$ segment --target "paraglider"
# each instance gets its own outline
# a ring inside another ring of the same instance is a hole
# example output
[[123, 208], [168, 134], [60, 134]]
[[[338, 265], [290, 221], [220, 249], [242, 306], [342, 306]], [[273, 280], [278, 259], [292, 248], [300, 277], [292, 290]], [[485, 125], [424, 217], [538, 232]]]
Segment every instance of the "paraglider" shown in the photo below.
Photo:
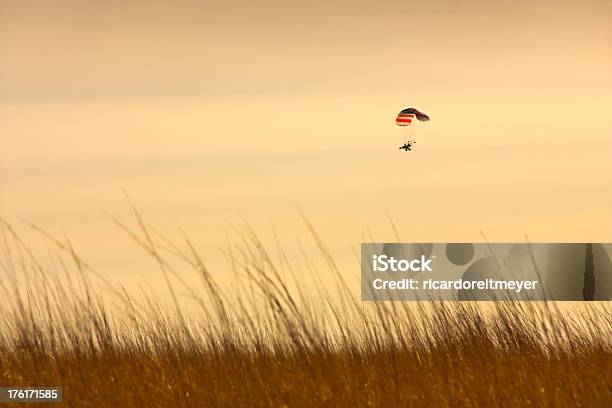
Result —
[[[430, 119], [428, 115], [414, 108], [406, 108], [399, 112], [397, 116], [395, 121], [396, 125], [407, 128], [408, 130], [415, 120], [420, 121], [429, 121]], [[398, 149], [408, 151], [412, 150], [412, 147], [415, 142], [414, 140], [408, 140], [408, 135], [412, 135], [411, 129], [407, 132], [404, 132], [404, 144]]]

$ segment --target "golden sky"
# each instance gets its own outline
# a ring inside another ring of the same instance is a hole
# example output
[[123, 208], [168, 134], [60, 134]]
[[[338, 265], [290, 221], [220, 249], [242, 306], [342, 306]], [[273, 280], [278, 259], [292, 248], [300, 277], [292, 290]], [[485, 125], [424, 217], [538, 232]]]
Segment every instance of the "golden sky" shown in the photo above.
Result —
[[[25, 218], [53, 231], [66, 230], [83, 254], [103, 269], [128, 270], [138, 252], [107, 220], [101, 210], [123, 217], [128, 213], [120, 187], [127, 188], [148, 220], [173, 237], [182, 226], [214, 265], [223, 265], [217, 249], [225, 245], [225, 231], [243, 215], [266, 237], [271, 222], [288, 243], [306, 239], [295, 206], [300, 206], [324, 235], [346, 269], [354, 267], [351, 250], [370, 232], [379, 240], [392, 240], [386, 212], [394, 218], [405, 241], [479, 241], [481, 229], [493, 241], [520, 241], [525, 233], [534, 241], [610, 241], [612, 198], [610, 159], [612, 155], [612, 3], [608, 1], [388, 1], [293, 2], [277, 1], [0, 1], [0, 214], [16, 223]], [[416, 151], [406, 153], [396, 150], [404, 139], [393, 121], [398, 110], [415, 105], [433, 118], [418, 130]]]

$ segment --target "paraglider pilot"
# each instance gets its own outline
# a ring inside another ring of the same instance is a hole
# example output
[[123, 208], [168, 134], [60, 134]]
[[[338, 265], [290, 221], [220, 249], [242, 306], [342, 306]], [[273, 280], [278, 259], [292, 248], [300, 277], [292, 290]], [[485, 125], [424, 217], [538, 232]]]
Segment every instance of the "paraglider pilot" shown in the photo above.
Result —
[[412, 147], [413, 143], [416, 143], [413, 141], [409, 141], [405, 143], [398, 149], [405, 149], [403, 150], [408, 151], [412, 150]]

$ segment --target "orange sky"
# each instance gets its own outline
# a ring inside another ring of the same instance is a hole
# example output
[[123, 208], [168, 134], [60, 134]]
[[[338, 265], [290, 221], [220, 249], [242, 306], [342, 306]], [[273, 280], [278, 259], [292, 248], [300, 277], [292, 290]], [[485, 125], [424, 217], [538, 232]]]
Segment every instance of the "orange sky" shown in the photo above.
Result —
[[[378, 240], [393, 239], [384, 212], [392, 214], [406, 241], [478, 241], [482, 229], [492, 241], [520, 241], [526, 232], [533, 241], [611, 241], [612, 178], [609, 168], [612, 146], [612, 28], [612, 5], [609, 1], [415, 2], [309, 2], [87, 1], [28, 2], [0, 0], [0, 214], [16, 223], [25, 218], [55, 231], [66, 229], [84, 255], [104, 270], [143, 270], [128, 239], [121, 239], [101, 211], [125, 217], [127, 211], [120, 187], [128, 189], [148, 220], [173, 237], [182, 226], [214, 266], [224, 264], [217, 249], [225, 244], [225, 231], [244, 214], [266, 237], [270, 221], [289, 245], [305, 234], [295, 207], [301, 206], [328, 241], [346, 269], [354, 267], [351, 250], [369, 229]], [[415, 106], [430, 114], [433, 119], [419, 130], [415, 152], [398, 152], [402, 132], [393, 125], [394, 114], [405, 106]]]

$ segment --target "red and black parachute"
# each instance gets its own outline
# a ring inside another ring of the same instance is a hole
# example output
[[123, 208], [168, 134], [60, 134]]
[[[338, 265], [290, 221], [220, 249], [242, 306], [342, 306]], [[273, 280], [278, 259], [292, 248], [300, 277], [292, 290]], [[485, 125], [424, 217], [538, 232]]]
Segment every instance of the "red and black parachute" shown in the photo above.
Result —
[[406, 108], [401, 111], [397, 116], [395, 123], [400, 126], [408, 126], [412, 124], [412, 122], [415, 118], [420, 121], [429, 121], [430, 119], [428, 115], [414, 108]]

